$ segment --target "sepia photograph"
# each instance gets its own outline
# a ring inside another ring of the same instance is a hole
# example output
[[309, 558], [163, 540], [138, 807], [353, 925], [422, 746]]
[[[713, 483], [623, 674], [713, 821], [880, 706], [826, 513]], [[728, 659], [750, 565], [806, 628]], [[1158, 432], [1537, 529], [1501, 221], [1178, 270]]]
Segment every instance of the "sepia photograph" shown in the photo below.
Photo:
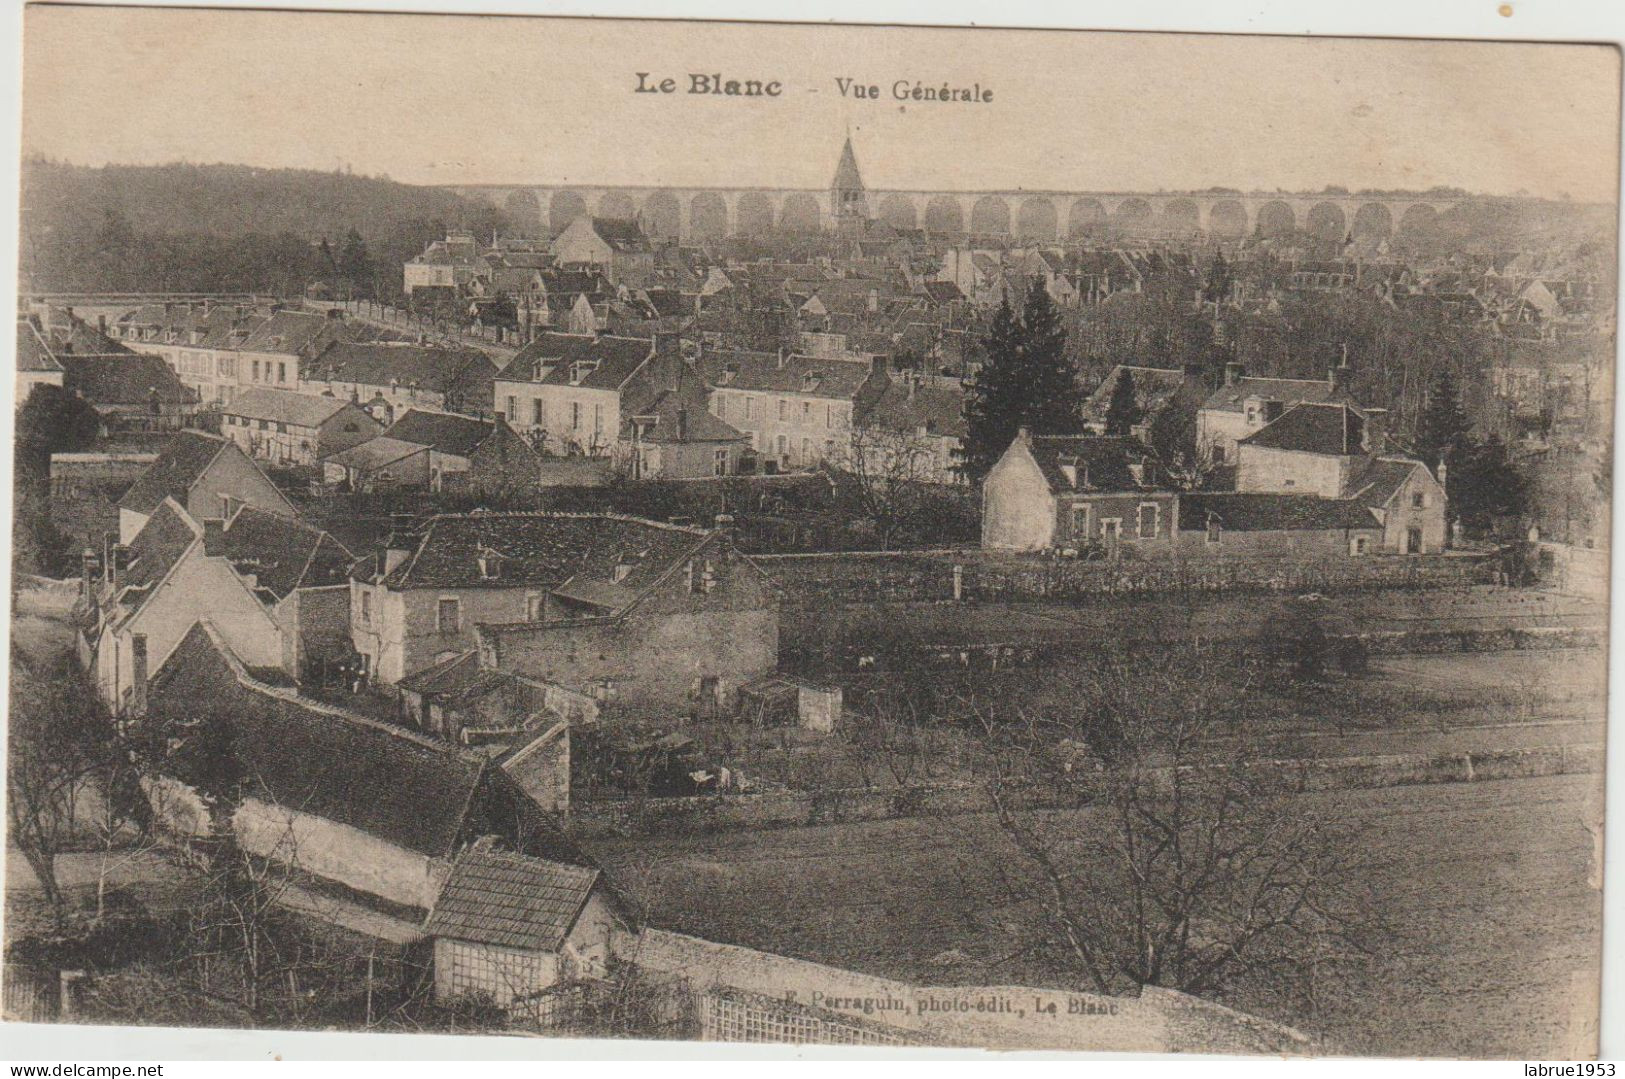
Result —
[[1596, 1060], [1600, 1054], [1622, 53], [1611, 43], [1524, 40], [1508, 3], [1495, 40], [34, 3], [23, 9], [2, 974], [4, 1024], [54, 1024], [61, 1058], [79, 1026], [347, 1033], [356, 1053], [456, 1034], [474, 1058], [491, 1037], [740, 1044], [1247, 1056]]

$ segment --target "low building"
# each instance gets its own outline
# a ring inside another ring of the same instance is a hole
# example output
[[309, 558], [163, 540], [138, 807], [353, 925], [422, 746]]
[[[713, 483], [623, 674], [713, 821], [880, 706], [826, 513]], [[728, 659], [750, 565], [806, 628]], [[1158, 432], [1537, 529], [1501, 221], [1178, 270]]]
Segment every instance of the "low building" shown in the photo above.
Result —
[[425, 924], [424, 933], [433, 940], [434, 988], [437, 1001], [476, 996], [502, 1007], [519, 1006], [549, 986], [582, 978], [603, 978], [608, 974], [611, 934], [627, 930], [632, 922], [599, 869], [537, 858], [499, 849], [492, 839], [481, 839], [459, 855]]
[[964, 391], [958, 379], [939, 378], [908, 371], [888, 380], [885, 390], [858, 413], [851, 439], [851, 458], [844, 465], [887, 480], [961, 485], [964, 481], [958, 470], [958, 452], [969, 432], [963, 415]]
[[512, 495], [534, 493], [540, 486], [541, 456], [500, 417], [488, 421], [459, 414], [412, 408], [403, 414], [381, 435], [393, 441], [422, 445], [428, 449], [429, 490], [460, 489], [490, 494]]
[[1219, 492], [1187, 492], [1178, 501], [1178, 549], [1182, 556], [1208, 558], [1337, 558], [1375, 553], [1381, 546], [1383, 529], [1368, 506], [1358, 500], [1287, 494]]
[[199, 409], [198, 393], [184, 385], [176, 374], [157, 356], [132, 352], [117, 352], [97, 355], [60, 354], [56, 357], [63, 370], [63, 388], [83, 399], [94, 408], [107, 428], [155, 431], [178, 430], [188, 424]]
[[221, 432], [252, 456], [283, 465], [314, 466], [320, 458], [351, 447], [372, 438], [382, 429], [375, 419], [352, 402], [334, 397], [259, 387], [244, 390], [229, 403], [221, 406]]
[[697, 384], [659, 391], [652, 400], [636, 405], [623, 430], [622, 443], [627, 471], [632, 479], [699, 479], [738, 475], [747, 461], [754, 463], [748, 436], [710, 414]]

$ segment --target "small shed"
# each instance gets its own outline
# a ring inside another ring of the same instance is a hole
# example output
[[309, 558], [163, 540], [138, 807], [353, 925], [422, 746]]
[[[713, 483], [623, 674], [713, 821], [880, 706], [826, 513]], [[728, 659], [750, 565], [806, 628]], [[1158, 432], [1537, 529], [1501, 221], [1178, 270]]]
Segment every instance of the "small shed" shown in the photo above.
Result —
[[610, 933], [628, 927], [620, 904], [596, 867], [574, 865], [497, 849], [493, 837], [482, 837], [459, 855], [425, 924], [424, 933], [432, 939], [436, 999], [479, 996], [506, 1008], [558, 983], [580, 978], [603, 978], [608, 972]]

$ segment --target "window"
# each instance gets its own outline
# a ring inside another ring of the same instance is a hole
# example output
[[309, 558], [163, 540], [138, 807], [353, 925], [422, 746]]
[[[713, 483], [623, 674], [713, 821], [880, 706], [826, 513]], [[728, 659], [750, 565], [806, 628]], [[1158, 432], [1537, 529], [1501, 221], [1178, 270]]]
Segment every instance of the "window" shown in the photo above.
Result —
[[1220, 543], [1221, 524], [1217, 516], [1210, 514], [1207, 520], [1207, 526], [1206, 543], [1210, 545], [1216, 545]]
[[1074, 536], [1088, 538], [1091, 534], [1091, 519], [1092, 507], [1088, 504], [1081, 504], [1072, 506], [1072, 530]]
[[527, 594], [526, 601], [526, 615], [527, 621], [534, 622], [544, 621], [545, 615], [545, 596], [538, 594]]
[[538, 427], [543, 426], [543, 407], [541, 399], [533, 399], [532, 404], [532, 425]]
[[788, 401], [780, 397], [778, 400], [778, 417], [780, 421], [785, 421], [788, 417]]
[[279, 362], [277, 366], [278, 373], [277, 376], [277, 381], [282, 384], [287, 384], [286, 362]]
[[1252, 425], [1256, 423], [1258, 413], [1256, 405], [1250, 403], [1246, 409], [1246, 417], [1248, 425]]
[[512, 419], [517, 421], [517, 400], [515, 396], [509, 395], [506, 399], [506, 405], [505, 418]]
[[593, 432], [595, 436], [601, 434], [603, 427], [603, 406], [595, 403], [594, 408]]
[[728, 453], [726, 449], [718, 449], [715, 451], [714, 466], [714, 475], [721, 477], [728, 475]]
[[1363, 555], [1367, 553], [1368, 549], [1368, 538], [1365, 536], [1357, 536], [1352, 538], [1350, 548], [1351, 555]]
[[744, 400], [744, 415], [746, 419], [754, 418], [754, 397], [746, 396]]
[[252, 380], [256, 382], [260, 380], [260, 361], [254, 360], [252, 363]]
[[1153, 538], [1158, 534], [1160, 523], [1160, 506], [1155, 503], [1141, 503], [1138, 508], [1138, 534], [1140, 538]]
[[813, 459], [813, 451], [811, 439], [807, 438], [803, 438], [801, 446], [802, 459], [803, 463], [810, 463]]
[[826, 429], [832, 429], [835, 427], [835, 407], [829, 404], [826, 408]]
[[579, 402], [572, 402], [570, 406], [570, 427], [574, 430], [579, 430], [580, 424], [581, 406]]
[[802, 417], [804, 422], [810, 422], [811, 410], [811, 403], [803, 401]]
[[360, 621], [365, 624], [370, 624], [371, 618], [371, 595], [369, 591], [362, 591], [360, 594]]
[[460, 631], [460, 604], [456, 598], [443, 598], [438, 601], [437, 610], [437, 631], [443, 634], [455, 633]]
[[1412, 508], [1425, 508], [1427, 504], [1426, 493], [1419, 491], [1412, 494]]

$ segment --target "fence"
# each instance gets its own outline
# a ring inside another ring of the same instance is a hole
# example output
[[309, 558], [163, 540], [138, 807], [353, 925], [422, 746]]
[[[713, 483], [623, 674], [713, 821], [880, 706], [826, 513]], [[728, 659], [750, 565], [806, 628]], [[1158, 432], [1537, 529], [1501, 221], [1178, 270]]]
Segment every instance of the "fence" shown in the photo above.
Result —
[[1491, 559], [1474, 557], [1412, 558], [1394, 556], [1294, 561], [1275, 559], [1221, 560], [1066, 561], [1011, 558], [979, 553], [916, 553], [883, 558], [862, 555], [770, 559], [762, 562], [792, 602], [824, 607], [831, 603], [940, 601], [958, 599], [989, 602], [1040, 599], [1072, 600], [1172, 593], [1271, 592], [1329, 592], [1397, 588], [1441, 588], [1493, 582], [1496, 567]]
[[60, 1017], [63, 991], [60, 977], [57, 973], [21, 963], [5, 962], [3, 969], [3, 1009], [0, 1014], [6, 1021], [25, 1022], [54, 1022]]
[[898, 1029], [758, 994], [726, 987], [717, 987], [700, 997], [700, 1038], [707, 1040], [748, 1043], [867, 1045], [925, 1045], [923, 1039]]

